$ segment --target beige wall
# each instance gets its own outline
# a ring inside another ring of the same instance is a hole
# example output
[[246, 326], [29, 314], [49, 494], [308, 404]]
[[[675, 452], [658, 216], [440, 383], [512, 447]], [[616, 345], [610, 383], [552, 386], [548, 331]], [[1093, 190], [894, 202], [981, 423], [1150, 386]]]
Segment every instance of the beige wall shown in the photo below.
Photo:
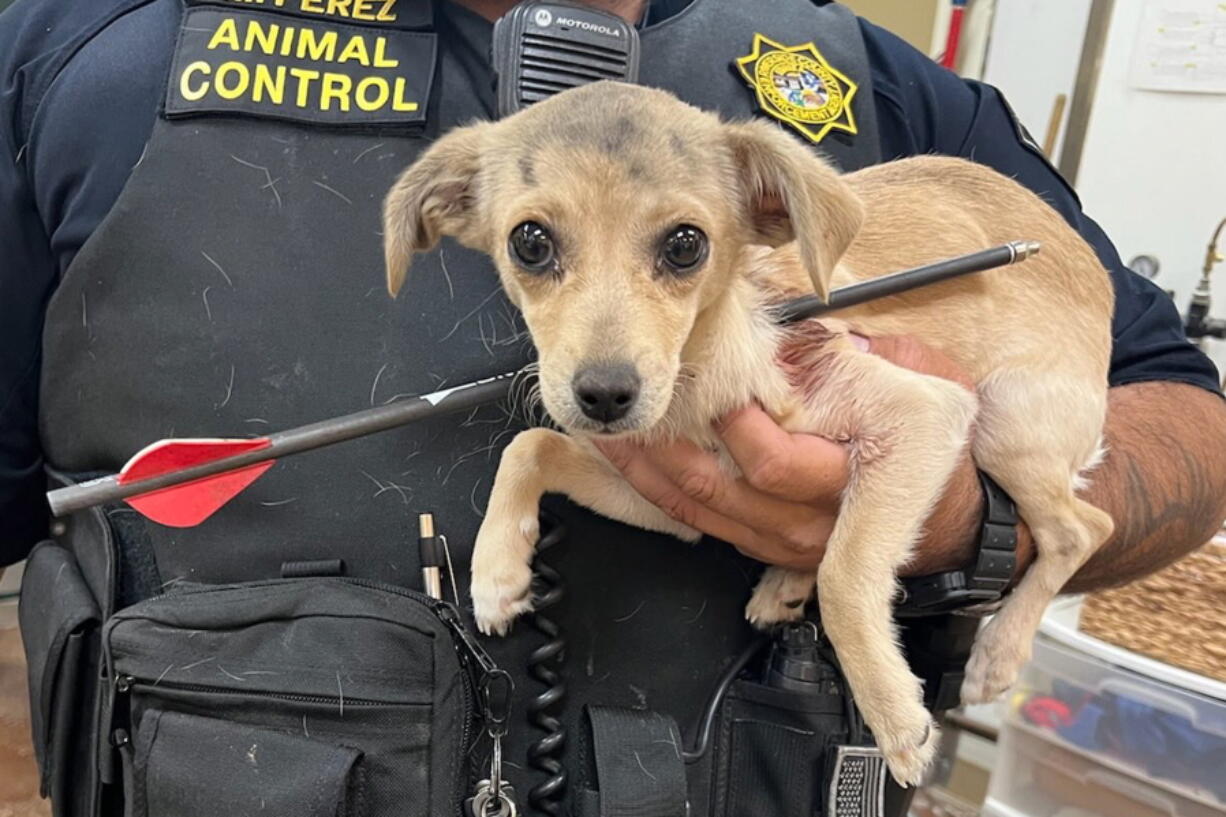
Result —
[[[934, 31], [948, 3], [944, 0], [842, 0], [842, 2], [858, 14], [888, 29], [903, 38], [922, 52], [932, 54], [934, 47]], [[935, 46], [938, 50], [943, 47], [943, 41]]]

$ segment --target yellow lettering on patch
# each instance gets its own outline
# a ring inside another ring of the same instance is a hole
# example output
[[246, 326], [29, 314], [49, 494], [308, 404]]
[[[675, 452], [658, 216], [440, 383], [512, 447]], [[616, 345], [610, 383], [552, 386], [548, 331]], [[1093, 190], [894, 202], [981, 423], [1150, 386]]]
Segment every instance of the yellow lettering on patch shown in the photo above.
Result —
[[270, 23], [266, 29], [257, 19], [249, 21], [244, 44], [244, 51], [253, 52], [258, 41], [259, 49], [264, 53], [272, 56], [275, 52], [277, 36], [280, 30], [280, 25], [276, 23]]
[[331, 110], [331, 99], [337, 100], [339, 109], [346, 112], [350, 110], [350, 95], [353, 85], [351, 78], [345, 74], [327, 72], [323, 75], [321, 86], [320, 108], [324, 111]]
[[392, 104], [392, 110], [397, 111], [411, 112], [418, 110], [418, 103], [406, 100], [405, 95], [407, 84], [404, 77], [396, 77], [394, 85], [394, 98]]
[[224, 18], [216, 29], [206, 47], [210, 50], [216, 49], [219, 45], [224, 44], [229, 45], [230, 49], [236, 51], [241, 49], [235, 18]]
[[[335, 24], [269, 13], [274, 6], [284, 5], [286, 13], [302, 11], [369, 22], [396, 20], [395, 0], [198, 0], [214, 4], [209, 10], [189, 8], [183, 31], [182, 42], [175, 56], [177, 77], [170, 80], [171, 95], [166, 101], [166, 116], [235, 112], [259, 116], [275, 116], [300, 121], [341, 123], [415, 121], [424, 113], [426, 84], [419, 77], [418, 55], [406, 56], [400, 53], [402, 33], [389, 29]], [[263, 14], [234, 9], [239, 3], [253, 10], [265, 6]], [[220, 2], [230, 6], [229, 11], [216, 8]]]
[[270, 102], [278, 106], [283, 104], [286, 79], [286, 66], [277, 66], [275, 75], [270, 71], [268, 65], [259, 64], [255, 66], [252, 96], [253, 101], [258, 102], [262, 101], [266, 92]]
[[298, 89], [295, 102], [296, 106], [300, 108], [306, 108], [309, 95], [310, 82], [320, 77], [320, 72], [315, 70], [296, 68], [292, 68], [287, 72], [292, 76], [299, 80]]
[[[377, 111], [385, 105], [390, 94], [390, 89], [386, 80], [380, 77], [366, 77], [357, 84], [355, 91], [356, 102], [359, 109], [366, 111]], [[372, 99], [369, 94], [370, 89], [374, 89], [377, 95]]]
[[370, 60], [364, 39], [361, 35], [354, 35], [350, 39], [336, 61], [342, 63], [357, 60], [361, 65], [370, 66]]
[[324, 32], [318, 39], [314, 30], [309, 28], [303, 28], [298, 30], [298, 40], [297, 55], [298, 59], [304, 59], [308, 54], [312, 60], [335, 62], [335, 52], [338, 40], [337, 32], [333, 31]]
[[195, 90], [189, 86], [189, 79], [193, 73], [200, 73], [207, 76], [211, 72], [211, 68], [207, 62], [201, 60], [190, 63], [183, 71], [180, 78], [180, 93], [184, 99], [191, 101], [199, 100], [206, 95], [209, 89], [209, 82], [205, 79]]
[[388, 59], [386, 55], [387, 41], [386, 37], [380, 36], [376, 38], [374, 51], [373, 66], [379, 68], [392, 68], [400, 66], [399, 60], [395, 59]]
[[[250, 74], [247, 68], [243, 63], [235, 61], [228, 61], [220, 65], [217, 69], [214, 81], [214, 89], [218, 95], [224, 99], [235, 99], [241, 96], [247, 89], [250, 82]], [[226, 78], [231, 76], [236, 76], [236, 85], [227, 85]]]

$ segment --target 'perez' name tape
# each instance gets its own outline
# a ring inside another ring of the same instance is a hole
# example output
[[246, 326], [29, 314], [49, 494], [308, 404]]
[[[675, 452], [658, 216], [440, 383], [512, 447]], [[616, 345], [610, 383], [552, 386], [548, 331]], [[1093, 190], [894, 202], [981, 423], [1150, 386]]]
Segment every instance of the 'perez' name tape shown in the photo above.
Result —
[[428, 0], [185, 0], [188, 6], [210, 5], [231, 8], [237, 7], [341, 23], [352, 23], [404, 29], [427, 29], [432, 27], [433, 17], [433, 4]]
[[332, 23], [273, 13], [200, 6], [188, 9], [184, 16], [167, 88], [165, 115], [170, 118], [209, 114], [234, 114], [335, 126], [412, 125], [424, 122], [436, 57], [436, 34]]

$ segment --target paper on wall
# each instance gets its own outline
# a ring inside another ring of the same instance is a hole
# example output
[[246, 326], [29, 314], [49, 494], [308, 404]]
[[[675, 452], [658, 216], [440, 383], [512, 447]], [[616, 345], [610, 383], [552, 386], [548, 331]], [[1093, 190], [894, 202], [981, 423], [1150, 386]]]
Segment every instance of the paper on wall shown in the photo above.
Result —
[[1132, 58], [1130, 82], [1134, 87], [1151, 90], [1181, 92], [1226, 93], [1226, 3], [1219, 0], [1146, 0]]

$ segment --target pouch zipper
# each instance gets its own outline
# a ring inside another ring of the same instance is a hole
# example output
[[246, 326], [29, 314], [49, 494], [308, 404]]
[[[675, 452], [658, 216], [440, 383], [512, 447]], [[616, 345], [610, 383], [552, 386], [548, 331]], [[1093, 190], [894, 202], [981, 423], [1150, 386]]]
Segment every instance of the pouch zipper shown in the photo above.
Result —
[[[467, 787], [467, 758], [472, 735], [472, 723], [477, 714], [476, 676], [487, 678], [493, 673], [503, 673], [463, 624], [463, 620], [455, 606], [445, 601], [411, 589], [370, 580], [348, 577], [329, 577], [333, 581], [340, 581], [408, 598], [424, 606], [451, 631], [460, 648], [457, 653], [461, 666], [461, 683], [465, 716], [462, 720], [461, 739], [458, 744], [453, 767], [457, 772], [453, 795], [457, 814], [464, 817], [463, 805]], [[185, 684], [164, 684], [164, 688], [220, 694], [250, 694], [295, 702], [336, 703], [340, 697], [284, 695], [274, 693], [230, 691], [223, 688]], [[108, 714], [113, 726], [116, 695], [129, 693], [139, 680], [132, 676], [116, 676], [110, 687], [111, 701]], [[208, 585], [163, 593], [144, 601], [216, 591], [219, 586]], [[262, 582], [244, 583], [246, 587], [283, 584], [285, 580], [267, 580]], [[377, 705], [397, 705], [355, 698], [353, 704], [358, 706]]]
[[200, 684], [166, 683], [151, 682], [147, 679], [128, 675], [118, 677], [115, 690], [120, 694], [127, 694], [133, 691], [151, 693], [158, 688], [186, 692], [196, 692], [213, 695], [222, 695], [277, 699], [291, 702], [362, 707], [373, 706], [413, 706], [409, 704], [379, 701], [367, 699], [353, 699], [334, 696], [286, 694], [259, 690], [247, 691]]
[[450, 603], [410, 589], [371, 580], [341, 577], [342, 581], [410, 598], [426, 606], [453, 634], [457, 643], [467, 654], [459, 653], [462, 694], [465, 712], [465, 716], [462, 720], [461, 739], [458, 744], [453, 767], [456, 771], [453, 800], [456, 804], [456, 812], [459, 817], [465, 817], [463, 804], [467, 790], [467, 760], [472, 733], [472, 723], [477, 713], [477, 702], [473, 677], [477, 672], [493, 666], [492, 659], [466, 629], [456, 608]]

